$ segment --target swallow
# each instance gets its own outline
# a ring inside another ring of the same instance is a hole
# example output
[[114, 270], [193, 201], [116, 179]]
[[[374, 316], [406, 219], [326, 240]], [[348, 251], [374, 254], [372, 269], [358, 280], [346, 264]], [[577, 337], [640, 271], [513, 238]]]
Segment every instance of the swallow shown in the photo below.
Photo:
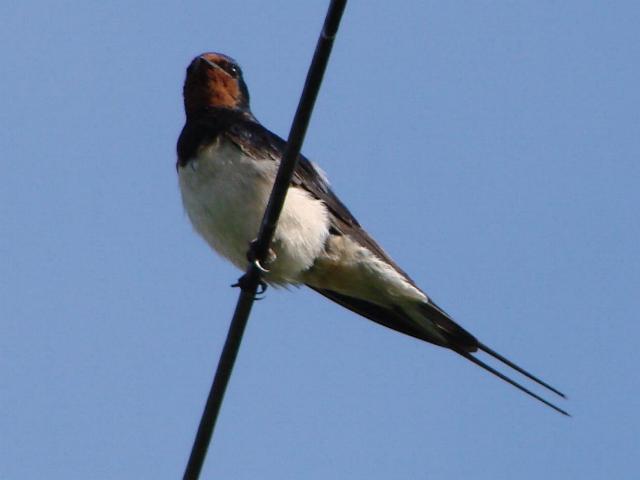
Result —
[[[338, 304], [376, 323], [416, 338], [451, 350], [532, 397], [564, 415], [568, 413], [476, 357], [474, 353], [482, 351], [555, 394], [565, 397], [561, 392], [490, 348], [458, 324], [424, 292], [416, 284], [392, 259], [365, 230], [332, 190], [324, 173], [312, 162], [300, 154], [269, 253], [269, 266], [263, 278], [268, 284], [278, 286], [305, 285]], [[177, 143], [177, 169], [183, 205], [194, 228], [213, 249], [240, 269], [246, 270], [248, 245], [256, 238], [286, 142], [260, 124], [251, 112], [249, 92], [239, 65], [231, 57], [218, 53], [205, 53], [196, 57], [187, 68], [183, 91], [186, 121]]]

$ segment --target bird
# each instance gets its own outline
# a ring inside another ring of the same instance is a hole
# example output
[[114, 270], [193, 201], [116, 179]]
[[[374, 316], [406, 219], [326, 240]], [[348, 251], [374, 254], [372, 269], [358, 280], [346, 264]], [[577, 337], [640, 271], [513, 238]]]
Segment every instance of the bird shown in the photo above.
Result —
[[[300, 153], [265, 265], [263, 278], [267, 284], [275, 286], [306, 286], [351, 311], [384, 326], [454, 352], [562, 414], [569, 416], [568, 412], [537, 394], [477, 357], [478, 351], [483, 352], [553, 393], [566, 399], [563, 393], [487, 346], [457, 323], [424, 292], [415, 283], [365, 230], [333, 191], [324, 172]], [[245, 270], [248, 264], [247, 251], [256, 238], [286, 143], [260, 123], [251, 111], [249, 91], [238, 62], [223, 53], [209, 52], [196, 56], [187, 67], [183, 90], [186, 120], [177, 142], [177, 170], [183, 206], [196, 232], [201, 235], [211, 248], [241, 270]]]

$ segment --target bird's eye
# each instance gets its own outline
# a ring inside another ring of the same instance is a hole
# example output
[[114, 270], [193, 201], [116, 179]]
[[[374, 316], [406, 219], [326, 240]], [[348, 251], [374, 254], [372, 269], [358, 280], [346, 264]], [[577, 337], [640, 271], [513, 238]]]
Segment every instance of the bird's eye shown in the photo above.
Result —
[[236, 78], [239, 76], [240, 76], [240, 68], [236, 65], [229, 65], [227, 69], [228, 73], [231, 75]]

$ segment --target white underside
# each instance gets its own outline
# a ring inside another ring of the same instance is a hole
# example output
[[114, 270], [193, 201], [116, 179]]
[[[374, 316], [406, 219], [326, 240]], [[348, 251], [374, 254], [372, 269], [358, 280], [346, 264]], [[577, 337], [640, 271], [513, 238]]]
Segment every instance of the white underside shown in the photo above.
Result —
[[[427, 297], [395, 269], [348, 236], [329, 236], [329, 214], [324, 204], [300, 188], [290, 188], [284, 206], [272, 246], [277, 258], [265, 280], [273, 284], [293, 284], [306, 283], [312, 286], [330, 290], [385, 306], [404, 306], [409, 314], [415, 304], [425, 302]], [[278, 165], [271, 161], [257, 161], [247, 156], [233, 144], [222, 141], [201, 150], [198, 156], [179, 169], [179, 180], [184, 206], [193, 225], [213, 249], [244, 271], [247, 265], [246, 253], [250, 242], [256, 237]]]
[[[183, 202], [188, 215], [196, 230], [201, 234], [211, 247], [243, 271], [247, 265], [246, 253], [250, 242], [256, 238], [278, 165], [269, 160], [257, 161], [247, 156], [230, 142], [217, 142], [203, 150], [184, 167], [179, 169], [179, 179]], [[288, 192], [272, 246], [278, 260], [272, 265], [268, 280], [275, 284], [298, 283], [302, 282], [301, 274], [310, 268], [316, 258], [322, 251], [329, 232], [328, 214], [324, 204], [301, 189], [291, 188]]]

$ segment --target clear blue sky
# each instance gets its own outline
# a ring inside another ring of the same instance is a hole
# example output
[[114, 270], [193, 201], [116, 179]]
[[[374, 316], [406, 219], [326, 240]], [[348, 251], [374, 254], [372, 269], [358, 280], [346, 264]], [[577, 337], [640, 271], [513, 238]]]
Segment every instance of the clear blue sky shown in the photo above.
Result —
[[[354, 2], [349, 3], [303, 151], [327, 171], [337, 192], [367, 228], [429, 294], [482, 340], [567, 392], [572, 419], [564, 418], [450, 353], [367, 322], [304, 289], [270, 292], [254, 309], [202, 478], [247, 479], [487, 479], [634, 478], [640, 470], [640, 361], [638, 353], [640, 294], [640, 7], [637, 2], [416, 2]], [[173, 479], [182, 473], [238, 292], [228, 287], [240, 276], [195, 236], [181, 207], [175, 169], [175, 142], [184, 121], [181, 94], [184, 71], [192, 56], [211, 49], [232, 55], [243, 65], [255, 115], [275, 133], [287, 133], [328, 2], [226, 2], [2, 2], [0, 144], [2, 164], [0, 202], [0, 479]]]

